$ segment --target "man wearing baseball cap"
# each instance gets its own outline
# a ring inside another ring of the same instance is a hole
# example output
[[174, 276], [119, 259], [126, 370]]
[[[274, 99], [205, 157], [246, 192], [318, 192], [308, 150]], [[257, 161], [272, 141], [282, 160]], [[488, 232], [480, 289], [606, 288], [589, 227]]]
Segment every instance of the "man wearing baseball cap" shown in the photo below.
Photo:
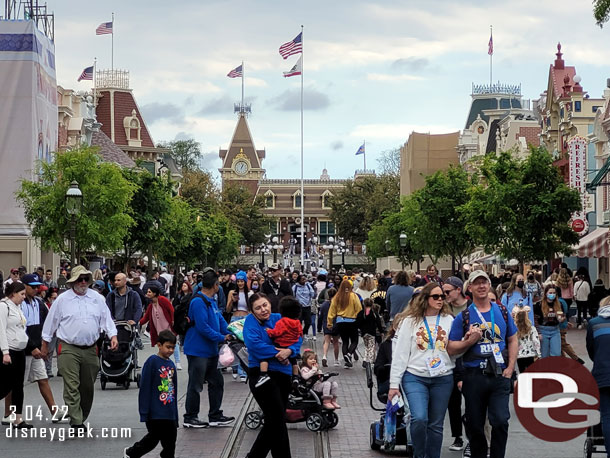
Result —
[[282, 297], [292, 295], [292, 290], [289, 281], [281, 277], [282, 273], [280, 265], [274, 262], [269, 268], [270, 275], [264, 282], [262, 286], [262, 292], [267, 295], [271, 304], [271, 309], [272, 313], [279, 313], [279, 302]]
[[[25, 351], [26, 357], [24, 378], [26, 382], [37, 382], [39, 390], [54, 420], [58, 420], [62, 417], [55, 414], [57, 407], [48, 381], [48, 377], [44, 360], [41, 352], [42, 340], [42, 329], [48, 314], [48, 309], [44, 304], [41, 298], [37, 296], [39, 288], [42, 284], [37, 274], [26, 274], [21, 278], [21, 282], [26, 285], [26, 296], [24, 300], [21, 304], [21, 309], [26, 319], [26, 333], [28, 336], [28, 342]], [[5, 416], [9, 413], [5, 403]], [[6, 404], [10, 405], [10, 399], [7, 398]]]
[[505, 307], [492, 303], [488, 296], [491, 286], [489, 276], [482, 270], [476, 270], [470, 274], [468, 287], [473, 296], [473, 303], [457, 315], [451, 327], [447, 351], [451, 355], [462, 355], [464, 370], [462, 390], [465, 399], [467, 430], [469, 435], [471, 456], [475, 458], [487, 458], [488, 446], [484, 431], [485, 419], [489, 418], [492, 427], [490, 456], [497, 458], [504, 458], [508, 434], [509, 399], [514, 369], [518, 350], [517, 329], [511, 316]]
[[86, 429], [84, 424], [91, 410], [94, 394], [94, 385], [99, 368], [99, 361], [96, 351], [96, 344], [102, 330], [110, 339], [110, 350], [118, 349], [117, 330], [103, 296], [89, 288], [92, 283], [92, 273], [79, 264], [72, 269], [67, 285], [70, 289], [59, 295], [50, 310], [42, 331], [42, 357], [47, 357], [48, 345], [55, 333], [62, 344], [62, 351], [58, 358], [58, 369], [62, 376], [64, 384], [63, 399], [68, 408], [68, 414], [72, 429]]

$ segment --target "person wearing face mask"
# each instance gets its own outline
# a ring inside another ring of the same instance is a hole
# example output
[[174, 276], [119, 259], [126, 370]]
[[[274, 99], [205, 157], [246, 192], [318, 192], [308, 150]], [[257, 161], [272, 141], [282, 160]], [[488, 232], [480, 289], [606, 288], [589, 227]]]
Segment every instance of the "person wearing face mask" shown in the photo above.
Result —
[[533, 303], [531, 297], [525, 289], [524, 275], [517, 273], [512, 276], [512, 277], [508, 288], [501, 298], [501, 304], [505, 306], [511, 315], [515, 306], [521, 307], [528, 306], [531, 308], [528, 315], [530, 322], [534, 323]]
[[542, 287], [538, 281], [536, 280], [534, 272], [530, 271], [527, 276], [527, 281], [524, 286], [527, 293], [530, 297], [532, 302], [535, 303], [541, 300], [542, 296]]
[[542, 300], [534, 305], [535, 323], [541, 337], [541, 353], [542, 357], [555, 356], [561, 356], [561, 342], [560, 325], [566, 318], [562, 307], [557, 296], [556, 288], [552, 285], [547, 285], [544, 292], [544, 296]]

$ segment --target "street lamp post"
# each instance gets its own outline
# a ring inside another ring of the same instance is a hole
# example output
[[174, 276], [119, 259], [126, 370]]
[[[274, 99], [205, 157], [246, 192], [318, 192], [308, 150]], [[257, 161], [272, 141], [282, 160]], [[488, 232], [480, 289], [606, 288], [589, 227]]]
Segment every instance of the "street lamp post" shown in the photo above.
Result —
[[272, 239], [273, 244], [272, 249], [273, 247], [273, 257], [274, 263], [277, 263], [277, 252], [280, 247], [281, 246], [277, 244], [279, 240], [277, 236], [274, 236]]
[[402, 233], [399, 236], [399, 241], [400, 251], [402, 270], [404, 270], [405, 266], [404, 259], [403, 254], [404, 256], [404, 249], [406, 248], [407, 244], [407, 238], [406, 234]]
[[344, 269], [345, 261], [346, 244], [345, 243], [343, 239], [341, 239], [339, 243], [339, 249], [341, 253], [342, 259], [342, 269]]
[[83, 198], [82, 192], [78, 186], [77, 181], [73, 180], [65, 195], [66, 210], [71, 220], [70, 234], [71, 252], [71, 264], [73, 268], [76, 264], [76, 250], [75, 246], [76, 226], [76, 217], [81, 213]]
[[332, 269], [333, 265], [333, 252], [335, 247], [334, 244], [334, 237], [330, 236], [331, 237], [328, 237], [329, 246], [328, 244], [329, 254], [329, 269]]

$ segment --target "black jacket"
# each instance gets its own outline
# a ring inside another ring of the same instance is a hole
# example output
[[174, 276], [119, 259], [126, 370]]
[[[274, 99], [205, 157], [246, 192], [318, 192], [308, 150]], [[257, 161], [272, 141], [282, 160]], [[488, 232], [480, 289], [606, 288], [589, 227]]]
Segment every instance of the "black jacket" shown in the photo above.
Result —
[[267, 295], [270, 301], [271, 305], [272, 313], [279, 313], [279, 302], [282, 297], [288, 296], [292, 296], [292, 290], [289, 282], [285, 279], [281, 279], [279, 285], [271, 278], [267, 278], [263, 283], [262, 288], [262, 292]]
[[383, 334], [384, 331], [380, 316], [373, 310], [370, 311], [368, 315], [365, 315], [364, 310], [361, 310], [358, 314], [356, 318], [357, 324], [362, 336], [368, 334], [374, 337], [379, 333], [379, 334]]
[[42, 345], [42, 329], [45, 321], [48, 314], [48, 310], [46, 306], [40, 298], [36, 297], [33, 299], [38, 303], [39, 313], [39, 325], [31, 325], [26, 327], [26, 332], [28, 336], [28, 341], [27, 345], [25, 349], [25, 354], [30, 356], [34, 349], [40, 349]]

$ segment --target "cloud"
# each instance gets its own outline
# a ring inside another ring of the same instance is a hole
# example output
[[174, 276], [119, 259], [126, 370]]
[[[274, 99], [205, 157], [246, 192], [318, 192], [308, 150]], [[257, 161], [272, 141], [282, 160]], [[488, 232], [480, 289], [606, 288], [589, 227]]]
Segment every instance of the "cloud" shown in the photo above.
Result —
[[342, 141], [338, 140], [337, 141], [333, 141], [330, 145], [330, 148], [335, 151], [338, 150], [342, 149], [344, 145]]
[[425, 125], [403, 124], [365, 124], [356, 126], [349, 135], [353, 137], [362, 138], [380, 138], [384, 139], [393, 138], [400, 139], [406, 142], [411, 132], [418, 132], [436, 134], [450, 133], [460, 130], [458, 127], [447, 126], [443, 125]]
[[406, 74], [388, 74], [374, 73], [370, 73], [366, 75], [368, 80], [384, 82], [394, 82], [413, 81], [417, 81], [425, 79], [423, 77]]
[[152, 124], [159, 120], [165, 119], [174, 124], [181, 124], [185, 122], [183, 109], [178, 106], [171, 103], [162, 103], [152, 102], [141, 107], [142, 116], [148, 124]]
[[177, 133], [174, 138], [174, 141], [179, 141], [188, 140], [194, 137], [191, 135], [183, 131], [181, 131]]
[[428, 67], [430, 63], [429, 59], [425, 58], [418, 58], [410, 57], [408, 58], [401, 58], [394, 61], [391, 65], [392, 70], [400, 71], [417, 72], [423, 70]]
[[220, 160], [218, 153], [219, 152], [212, 151], [202, 154], [200, 161], [200, 166], [205, 169], [212, 169], [214, 170], [222, 166], [221, 158]]
[[225, 113], [230, 113], [233, 107], [233, 100], [226, 94], [214, 99], [206, 104], [196, 115], [203, 115]]
[[[277, 97], [271, 98], [267, 103], [280, 111], [299, 111], [301, 108], [301, 100], [300, 89], [293, 89], [285, 91]], [[316, 111], [323, 110], [330, 106], [330, 100], [327, 95], [313, 88], [306, 88], [303, 97], [304, 110]]]

